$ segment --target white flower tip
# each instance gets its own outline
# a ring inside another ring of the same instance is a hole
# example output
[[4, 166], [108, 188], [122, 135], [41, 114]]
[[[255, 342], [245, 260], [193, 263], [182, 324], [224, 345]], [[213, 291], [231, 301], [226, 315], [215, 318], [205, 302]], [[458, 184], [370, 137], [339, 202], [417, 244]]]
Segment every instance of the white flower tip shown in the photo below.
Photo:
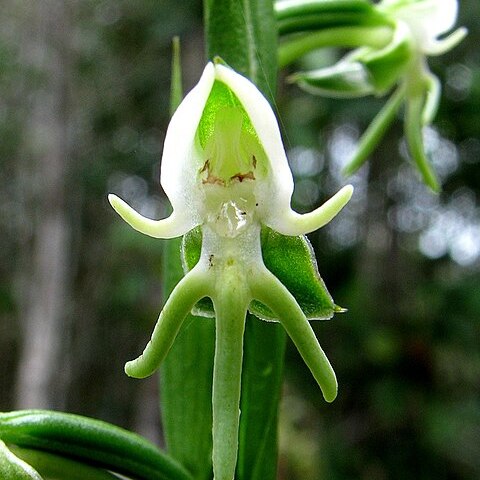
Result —
[[345, 186], [338, 192], [321, 206], [312, 212], [304, 214], [299, 214], [292, 210], [287, 210], [282, 217], [274, 219], [266, 224], [283, 235], [293, 236], [305, 234], [312, 232], [322, 227], [331, 221], [343, 208], [348, 202], [352, 196], [353, 192], [353, 186], [349, 184]]
[[341, 196], [344, 202], [344, 203], [341, 208], [347, 204], [350, 200], [353, 194], [354, 190], [354, 189], [353, 185], [349, 184], [345, 186], [334, 196]]
[[169, 217], [161, 220], [155, 220], [145, 217], [136, 211], [120, 198], [113, 194], [109, 194], [108, 197], [109, 202], [114, 209], [126, 223], [139, 232], [155, 238], [162, 238], [166, 239], [181, 236], [195, 226], [189, 219], [182, 219], [172, 213]]
[[319, 229], [331, 221], [344, 207], [348, 203], [352, 196], [354, 190], [353, 185], [349, 184], [345, 186], [338, 192], [321, 206], [309, 214], [303, 216], [310, 216], [309, 227], [309, 232]]
[[108, 194], [108, 200], [110, 204], [118, 214], [118, 208], [122, 208], [120, 207], [119, 207], [122, 203], [126, 203], [114, 194]]
[[455, 47], [466, 37], [468, 33], [468, 29], [465, 27], [460, 27], [452, 33], [446, 37], [439, 40], [433, 40], [427, 44], [424, 52], [431, 56], [436, 56], [441, 55], [449, 51]]

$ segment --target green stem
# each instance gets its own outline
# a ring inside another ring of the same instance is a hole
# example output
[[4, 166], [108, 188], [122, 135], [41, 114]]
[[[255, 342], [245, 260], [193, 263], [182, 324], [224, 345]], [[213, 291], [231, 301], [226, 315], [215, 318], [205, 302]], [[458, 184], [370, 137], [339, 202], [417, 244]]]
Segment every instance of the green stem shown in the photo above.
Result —
[[[276, 476], [277, 448], [277, 418], [281, 387], [286, 336], [282, 327], [277, 324], [267, 323], [247, 314], [244, 342], [245, 346], [241, 385], [241, 408], [238, 461], [236, 475], [236, 480], [274, 480]], [[273, 4], [273, 0], [204, 0], [206, 48], [209, 60], [219, 55], [233, 68], [253, 81], [273, 105], [277, 73], [277, 32]]]
[[298, 36], [292, 38], [288, 38], [280, 45], [279, 52], [279, 68], [285, 67], [312, 50], [328, 47], [352, 47], [369, 46], [375, 48], [381, 48], [387, 45], [391, 41], [392, 35], [392, 30], [387, 27], [376, 27], [349, 26], [341, 27], [331, 28], [316, 32]]
[[356, 172], [364, 163], [368, 157], [373, 151], [394, 119], [396, 114], [403, 102], [405, 97], [405, 87], [399, 87], [390, 98], [369, 126], [361, 138], [358, 145], [355, 153], [349, 164], [344, 168], [343, 173], [346, 175], [350, 175]]
[[437, 194], [440, 190], [440, 186], [425, 152], [422, 133], [423, 129], [423, 115], [425, 104], [425, 96], [422, 94], [415, 94], [408, 97], [406, 106], [405, 125], [405, 134], [410, 153], [425, 183]]
[[237, 461], [239, 423], [240, 413], [239, 409], [241, 385], [244, 331], [245, 327], [245, 319], [249, 298], [245, 291], [240, 291], [245, 283], [240, 280], [231, 267], [225, 267], [230, 271], [226, 270], [222, 277], [222, 283], [217, 290], [214, 301], [216, 320], [216, 339], [213, 384], [213, 458], [214, 480], [233, 480]]

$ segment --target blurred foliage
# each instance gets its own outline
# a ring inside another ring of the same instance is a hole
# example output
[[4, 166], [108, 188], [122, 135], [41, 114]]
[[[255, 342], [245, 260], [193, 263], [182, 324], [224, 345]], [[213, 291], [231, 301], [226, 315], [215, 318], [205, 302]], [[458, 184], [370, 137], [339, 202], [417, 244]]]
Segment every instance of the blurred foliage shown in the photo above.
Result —
[[[339, 398], [328, 406], [294, 348], [288, 350], [285, 395], [281, 424], [282, 446], [279, 475], [281, 479], [470, 480], [480, 478], [480, 209], [480, 50], [480, 4], [475, 0], [461, 2], [459, 24], [469, 27], [469, 37], [453, 51], [431, 63], [431, 68], [442, 80], [444, 95], [434, 127], [426, 131], [427, 145], [445, 190], [438, 196], [432, 195], [397, 157], [406, 155], [399, 121], [374, 155], [379, 158], [353, 176], [356, 193], [351, 205], [329, 226], [310, 237], [317, 254], [320, 271], [336, 301], [350, 310], [318, 328], [319, 339], [339, 375]], [[143, 428], [141, 417], [153, 388], [123, 376], [123, 363], [140, 352], [162, 304], [160, 277], [163, 243], [129, 231], [107, 206], [106, 192], [116, 192], [145, 214], [160, 218], [169, 208], [158, 184], [159, 161], [168, 117], [171, 36], [181, 37], [186, 88], [192, 87], [204, 65], [201, 1], [90, 0], [82, 2], [69, 1], [69, 131], [72, 155], [69, 160], [67, 212], [71, 227], [69, 272], [72, 293], [66, 308], [61, 368], [63, 409], [108, 420], [126, 427]], [[43, 74], [22, 61], [28, 3], [10, 0], [0, 21], [0, 353], [0, 410], [13, 410], [15, 377], [23, 333], [22, 324], [23, 285], [28, 281], [30, 252], [34, 236], [35, 183], [42, 179], [23, 158], [27, 141], [24, 128], [32, 98]], [[380, 107], [377, 99], [346, 101], [314, 98], [280, 81], [277, 105], [289, 156], [296, 179], [295, 206], [299, 211], [312, 208], [346, 182], [339, 173], [360, 134]], [[332, 63], [342, 52], [324, 51], [310, 55], [304, 62], [317, 65]], [[157, 427], [157, 416], [147, 422]]]

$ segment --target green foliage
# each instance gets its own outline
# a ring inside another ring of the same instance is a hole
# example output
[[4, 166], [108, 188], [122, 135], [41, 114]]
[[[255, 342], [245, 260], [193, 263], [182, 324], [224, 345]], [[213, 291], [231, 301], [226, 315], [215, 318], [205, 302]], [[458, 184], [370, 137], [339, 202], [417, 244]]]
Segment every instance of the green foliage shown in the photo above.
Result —
[[184, 468], [159, 450], [154, 445], [137, 435], [102, 421], [75, 415], [43, 410], [27, 410], [0, 414], [0, 437], [3, 441], [31, 449], [38, 449], [69, 457], [71, 456], [86, 463], [123, 474], [139, 480], [190, 480], [191, 477]]

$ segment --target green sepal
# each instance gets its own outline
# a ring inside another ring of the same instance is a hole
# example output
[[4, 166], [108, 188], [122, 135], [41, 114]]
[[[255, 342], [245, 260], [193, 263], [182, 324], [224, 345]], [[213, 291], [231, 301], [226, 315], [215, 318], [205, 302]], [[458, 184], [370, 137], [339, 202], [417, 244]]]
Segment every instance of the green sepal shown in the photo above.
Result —
[[[319, 273], [314, 251], [306, 236], [285, 236], [263, 226], [261, 235], [262, 253], [265, 265], [283, 284], [295, 298], [305, 315], [309, 319], [330, 319], [334, 313], [344, 311], [341, 307], [336, 306]], [[273, 320], [273, 314], [258, 302], [253, 302], [251, 309], [253, 313], [261, 318]]]
[[410, 38], [397, 31], [391, 42], [386, 47], [379, 49], [367, 47], [357, 49], [332, 66], [308, 72], [301, 72], [293, 75], [289, 78], [302, 88], [311, 93], [334, 97], [347, 98], [361, 97], [372, 94], [383, 95], [394, 85], [400, 81], [412, 59], [413, 52]]
[[354, 153], [349, 162], [343, 170], [343, 175], [350, 175], [356, 172], [362, 166], [381, 140], [393, 121], [405, 98], [405, 88], [401, 85], [392, 95], [373, 120], [359, 140]]
[[43, 480], [39, 473], [32, 467], [17, 456], [6, 446], [4, 442], [0, 440], [0, 472], [2, 480]]
[[374, 27], [370, 26], [339, 26], [311, 32], [298, 33], [284, 37], [278, 48], [278, 57], [279, 65], [284, 67], [311, 51], [327, 47], [336, 47], [357, 48], [361, 47], [382, 48], [391, 42], [393, 35], [393, 28], [383, 25]]
[[[309, 241], [305, 236], [284, 236], [266, 227], [262, 227], [261, 239], [263, 260], [265, 265], [283, 284], [295, 298], [308, 319], [330, 319], [335, 312], [344, 311], [341, 307], [336, 306], [319, 273], [313, 250]], [[184, 236], [182, 244], [182, 255], [184, 268], [186, 272], [192, 269], [200, 259], [202, 240], [201, 228], [197, 227]], [[249, 311], [260, 319], [271, 321], [277, 320], [271, 310], [259, 302], [254, 301], [250, 304]], [[213, 305], [210, 299], [204, 298], [195, 307], [194, 314], [209, 317], [214, 317]]]
[[279, 34], [283, 35], [297, 32], [319, 30], [326, 28], [367, 25], [371, 26], [388, 25], [392, 22], [383, 14], [374, 8], [373, 4], [368, 0], [332, 0], [328, 1], [308, 0], [300, 0], [298, 1], [285, 1], [276, 3], [275, 10]]
[[386, 47], [379, 50], [370, 48], [360, 49], [352, 53], [351, 59], [362, 63], [369, 73], [371, 81], [375, 88], [377, 94], [382, 95], [401, 79], [413, 57], [414, 53], [411, 41], [411, 37], [404, 32], [397, 30], [392, 40]]
[[423, 181], [433, 192], [438, 193], [441, 191], [441, 186], [431, 165], [425, 149], [422, 132], [423, 132], [423, 113], [425, 108], [426, 96], [426, 91], [408, 95], [407, 91], [406, 111], [404, 123], [404, 130], [409, 152], [417, 169], [421, 176]]
[[331, 67], [324, 68], [308, 72], [300, 72], [293, 75], [288, 80], [294, 82], [301, 88], [310, 93], [320, 95], [339, 98], [354, 98], [366, 96], [374, 93], [375, 89], [372, 83], [368, 72], [361, 63], [355, 62], [348, 62], [342, 61]]
[[192, 480], [191, 476], [183, 467], [142, 437], [126, 430], [102, 421], [76, 415], [44, 410], [25, 410], [0, 414], [0, 437], [3, 441], [26, 448], [39, 449], [52, 453], [73, 458], [79, 461], [140, 480]]

